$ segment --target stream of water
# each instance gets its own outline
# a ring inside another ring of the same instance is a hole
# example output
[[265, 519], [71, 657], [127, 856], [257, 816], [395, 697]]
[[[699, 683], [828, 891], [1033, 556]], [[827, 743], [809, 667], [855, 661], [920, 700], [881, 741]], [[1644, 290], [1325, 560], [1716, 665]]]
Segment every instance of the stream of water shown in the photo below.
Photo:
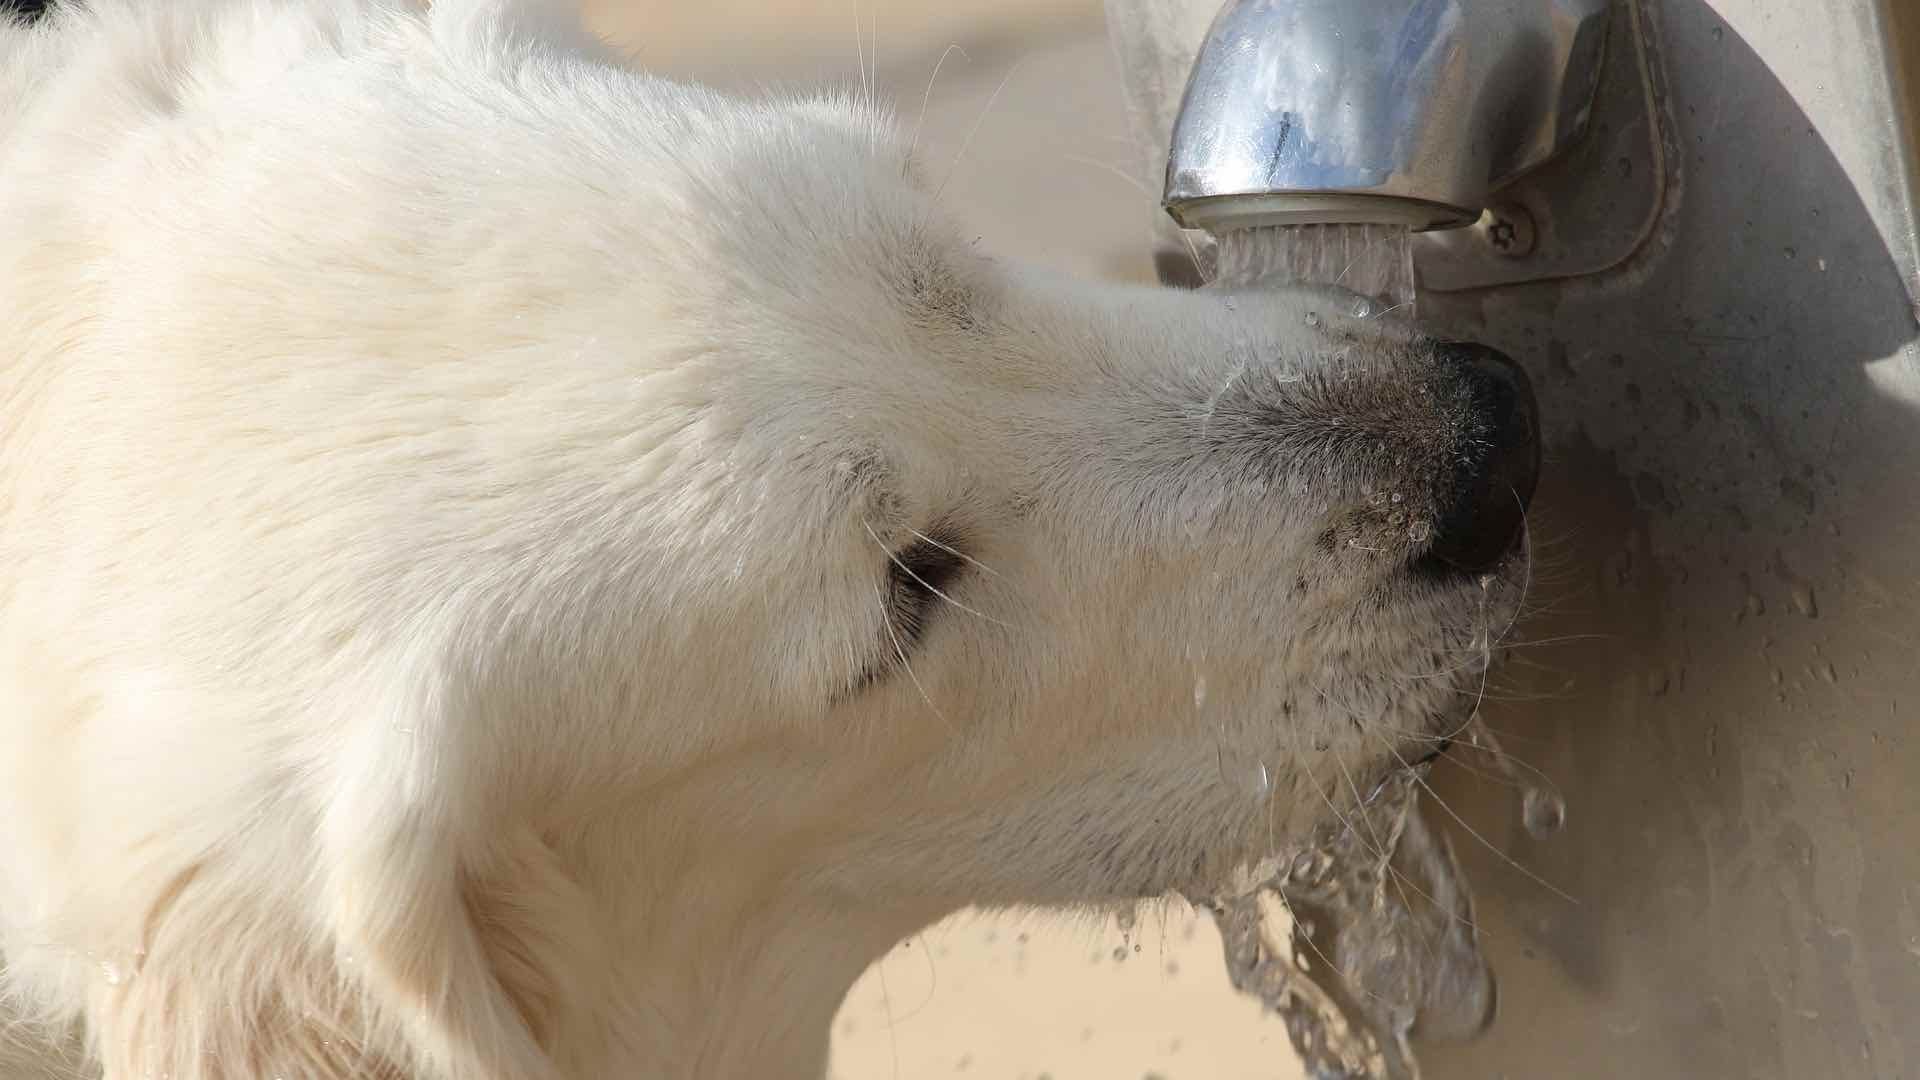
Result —
[[[1408, 1038], [1417, 1027], [1424, 1036], [1463, 1037], [1479, 1033], [1494, 1006], [1495, 980], [1480, 946], [1470, 887], [1445, 833], [1427, 823], [1422, 807], [1427, 765], [1400, 770], [1298, 848], [1274, 855], [1228, 895], [1192, 899], [1212, 911], [1220, 927], [1232, 984], [1276, 1010], [1313, 1080], [1414, 1080], [1420, 1073]], [[1244, 230], [1219, 236], [1217, 287], [1333, 286], [1353, 294], [1357, 317], [1410, 316], [1416, 300], [1410, 234], [1405, 228], [1367, 225], [1309, 225]], [[1558, 794], [1518, 771], [1476, 714], [1456, 739], [1457, 753], [1482, 753], [1517, 791], [1521, 821], [1536, 835], [1557, 830], [1566, 812]]]
[[1390, 311], [1412, 318], [1416, 301], [1410, 230], [1401, 226], [1361, 224], [1335, 224], [1263, 227], [1226, 232], [1218, 237], [1216, 287], [1307, 285], [1333, 286], [1355, 294], [1357, 303], [1367, 305], [1356, 312], [1362, 317], [1376, 317]]

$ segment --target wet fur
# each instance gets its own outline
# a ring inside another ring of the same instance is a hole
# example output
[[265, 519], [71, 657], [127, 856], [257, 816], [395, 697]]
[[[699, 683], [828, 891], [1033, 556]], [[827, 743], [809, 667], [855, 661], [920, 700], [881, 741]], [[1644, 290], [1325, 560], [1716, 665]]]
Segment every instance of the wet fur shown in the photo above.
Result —
[[55, 1041], [75, 1031], [108, 1077], [475, 1079], [818, 1075], [838, 999], [864, 966], [904, 935], [965, 904], [1083, 904], [1199, 888], [1320, 821], [1450, 724], [1478, 681], [1472, 661], [1511, 605], [1517, 568], [1486, 588], [1407, 572], [1474, 426], [1465, 401], [1419, 341], [1343, 318], [1324, 296], [1198, 294], [1076, 282], [987, 258], [955, 233], [886, 116], [847, 97], [743, 101], [623, 69], [554, 0], [214, 0], [161, 4], [100, 0], [31, 29], [0, 29], [0, 698], [0, 940], [9, 1002]]

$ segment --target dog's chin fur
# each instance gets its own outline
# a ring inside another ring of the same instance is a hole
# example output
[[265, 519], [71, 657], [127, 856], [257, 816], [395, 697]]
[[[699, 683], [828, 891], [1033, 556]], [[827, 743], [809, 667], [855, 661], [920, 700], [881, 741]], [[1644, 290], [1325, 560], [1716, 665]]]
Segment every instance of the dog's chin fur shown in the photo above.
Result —
[[1523, 567], [1460, 583], [1409, 573], [1473, 419], [1426, 347], [1294, 294], [1231, 297], [1075, 283], [984, 258], [950, 228], [887, 119], [854, 99], [739, 101], [625, 70], [600, 52], [558, 0], [95, 1], [33, 28], [0, 28], [0, 820], [0, 930], [8, 1000], [56, 1038], [75, 1031], [108, 1077], [468, 1080], [815, 1075], [832, 1012], [861, 969], [903, 935], [965, 904], [1100, 903], [1208, 884], [1351, 802], [1468, 705], [1487, 637], [1507, 622]]

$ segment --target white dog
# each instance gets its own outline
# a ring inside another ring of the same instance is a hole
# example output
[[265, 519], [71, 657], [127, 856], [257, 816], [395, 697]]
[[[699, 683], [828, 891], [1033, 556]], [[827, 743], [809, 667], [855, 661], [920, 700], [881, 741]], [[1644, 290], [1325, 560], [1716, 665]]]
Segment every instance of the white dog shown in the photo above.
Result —
[[1204, 888], [1440, 744], [1480, 680], [1475, 658], [1510, 617], [1526, 564], [1516, 539], [1537, 456], [1526, 384], [1495, 354], [1355, 323], [1320, 295], [1186, 293], [1062, 280], [985, 257], [951, 227], [885, 115], [846, 97], [746, 102], [622, 69], [552, 0], [97, 0], [0, 33], [0, 929], [10, 1007], [84, 1047], [108, 1078], [473, 1080], [816, 1076], [844, 989], [899, 938], [965, 904], [1080, 904]]

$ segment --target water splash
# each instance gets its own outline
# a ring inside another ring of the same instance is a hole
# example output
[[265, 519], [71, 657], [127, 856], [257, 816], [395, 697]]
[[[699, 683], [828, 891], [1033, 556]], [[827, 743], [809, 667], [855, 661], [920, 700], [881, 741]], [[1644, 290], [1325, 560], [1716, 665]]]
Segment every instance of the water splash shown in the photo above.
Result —
[[1281, 1016], [1310, 1076], [1320, 1080], [1411, 1080], [1420, 1074], [1408, 1042], [1412, 1031], [1470, 1034], [1480, 1030], [1493, 1005], [1493, 975], [1479, 949], [1469, 894], [1449, 841], [1428, 825], [1416, 804], [1424, 767], [1396, 774], [1367, 803], [1322, 833], [1314, 844], [1276, 861], [1274, 873], [1249, 892], [1204, 901], [1220, 925], [1230, 978], [1237, 989], [1261, 999]]
[[[1281, 1017], [1309, 1075], [1318, 1080], [1417, 1080], [1420, 1074], [1410, 1037], [1465, 1038], [1480, 1033], [1491, 1019], [1496, 995], [1494, 975], [1480, 948], [1471, 890], [1447, 835], [1429, 825], [1419, 805], [1429, 766], [1397, 770], [1361, 805], [1324, 826], [1309, 844], [1268, 860], [1250, 876], [1254, 883], [1195, 903], [1214, 914], [1221, 930], [1229, 974], [1234, 987], [1263, 1001]], [[1560, 795], [1521, 777], [1477, 717], [1463, 733], [1463, 742], [1488, 753], [1520, 790], [1522, 823], [1537, 836], [1562, 825], [1567, 811]]]

